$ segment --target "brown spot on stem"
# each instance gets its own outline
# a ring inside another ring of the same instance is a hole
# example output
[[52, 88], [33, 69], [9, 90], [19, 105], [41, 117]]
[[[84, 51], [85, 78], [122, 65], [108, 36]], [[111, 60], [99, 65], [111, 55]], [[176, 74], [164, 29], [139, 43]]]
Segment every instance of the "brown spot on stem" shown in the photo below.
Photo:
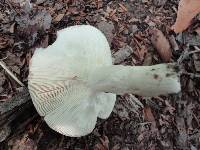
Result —
[[167, 69], [173, 68], [173, 65], [169, 64], [167, 65]]
[[153, 75], [154, 79], [158, 80], [157, 79], [159, 78], [159, 75], [155, 74]]
[[180, 70], [179, 66], [176, 64], [168, 64], [167, 67], [167, 69], [173, 69], [174, 72], [179, 72]]
[[167, 72], [166, 77], [170, 77], [170, 74], [168, 73]]
[[175, 75], [175, 73], [168, 73], [167, 72], [166, 77], [169, 77]]

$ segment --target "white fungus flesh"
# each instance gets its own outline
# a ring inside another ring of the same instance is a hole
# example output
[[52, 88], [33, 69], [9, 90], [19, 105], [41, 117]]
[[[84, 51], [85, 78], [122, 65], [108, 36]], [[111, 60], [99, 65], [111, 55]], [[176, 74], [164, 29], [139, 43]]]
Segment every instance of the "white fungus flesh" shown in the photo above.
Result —
[[36, 50], [31, 60], [28, 81], [28, 86], [33, 103], [36, 109], [41, 116], [44, 116], [44, 118], [49, 127], [64, 135], [72, 137], [79, 137], [91, 133], [95, 126], [97, 117], [104, 119], [108, 118], [114, 106], [116, 99], [116, 94], [131, 93], [143, 96], [156, 96], [162, 94], [176, 93], [180, 91], [180, 87], [179, 78], [175, 64], [163, 64], [151, 66], [132, 66], [112, 65], [111, 51], [108, 43], [104, 35], [97, 29], [88, 25], [82, 25], [78, 26], [74, 26], [58, 31], [57, 40], [51, 45], [46, 48], [40, 48]]

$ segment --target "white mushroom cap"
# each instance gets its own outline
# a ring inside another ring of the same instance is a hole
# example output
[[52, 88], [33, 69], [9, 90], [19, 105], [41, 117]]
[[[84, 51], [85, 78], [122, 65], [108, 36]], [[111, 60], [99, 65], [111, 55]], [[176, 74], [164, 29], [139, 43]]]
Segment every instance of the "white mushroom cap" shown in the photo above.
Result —
[[95, 68], [103, 66], [112, 65], [111, 52], [107, 40], [101, 32], [95, 28], [87, 25], [75, 26], [64, 29], [58, 32], [57, 39], [54, 43], [45, 49], [41, 48], [37, 49], [36, 50], [31, 60], [28, 81], [28, 85], [31, 97], [35, 107], [39, 114], [44, 117], [45, 120], [50, 127], [60, 133], [68, 136], [77, 137], [89, 134], [94, 128], [96, 123], [97, 117], [104, 119], [110, 115], [114, 106], [116, 98], [115, 94], [93, 91], [87, 84], [88, 76]]
[[176, 93], [180, 91], [180, 85], [178, 71], [175, 64], [163, 64], [151, 66], [132, 66], [112, 65], [111, 51], [110, 50], [109, 45], [104, 35], [97, 29], [88, 25], [77, 26], [69, 27], [58, 32], [57, 39], [54, 43], [46, 48], [47, 49], [40, 48], [36, 50], [31, 60], [28, 81], [28, 86], [33, 103], [36, 109], [41, 116], [44, 116], [44, 118], [49, 127], [62, 134], [73, 137], [79, 137], [90, 133], [94, 128], [98, 117], [105, 119], [110, 115], [114, 106], [116, 99], [116, 94], [129, 93], [137, 94], [147, 96], [156, 96], [161, 94]]

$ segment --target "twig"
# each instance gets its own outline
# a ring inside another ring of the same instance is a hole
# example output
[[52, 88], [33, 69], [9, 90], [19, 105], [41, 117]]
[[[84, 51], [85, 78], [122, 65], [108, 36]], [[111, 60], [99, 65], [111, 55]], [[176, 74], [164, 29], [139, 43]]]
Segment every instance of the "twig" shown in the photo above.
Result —
[[197, 46], [194, 46], [195, 49], [199, 51], [200, 51], [200, 47], [199, 49]]
[[0, 60], [1, 61], [2, 61], [8, 58], [8, 56], [5, 57], [1, 59]]
[[200, 49], [197, 47], [195, 48], [196, 50], [189, 52], [188, 52], [187, 56], [190, 56], [188, 55], [200, 52]]
[[[200, 53], [200, 48], [199, 48], [196, 46], [194, 46], [195, 50], [193, 51], [188, 52], [187, 50], [183, 52], [177, 61], [180, 66], [183, 66], [181, 64], [185, 58], [186, 59], [189, 55], [196, 53]], [[192, 78], [200, 78], [200, 74], [190, 73], [189, 73], [185, 71], [184, 70], [183, 68], [182, 71], [179, 73], [181, 74], [190, 76]]]
[[181, 74], [187, 75], [191, 77], [192, 78], [200, 78], [200, 74], [191, 73], [185, 72], [181, 72]]
[[24, 84], [11, 72], [2, 60], [0, 60], [0, 66], [4, 69], [5, 69], [8, 74], [16, 81], [19, 85], [24, 86]]
[[196, 53], [199, 53], [200, 51], [200, 49], [196, 46], [194, 46], [195, 50], [193, 51], [187, 52], [189, 51], [184, 51], [182, 55], [181, 53], [181, 55], [177, 61], [179, 65], [180, 64], [181, 64], [185, 58], [186, 59], [189, 55]]
[[144, 122], [142, 123], [138, 123], [138, 125], [142, 125], [142, 126], [150, 124], [152, 124], [152, 122]]

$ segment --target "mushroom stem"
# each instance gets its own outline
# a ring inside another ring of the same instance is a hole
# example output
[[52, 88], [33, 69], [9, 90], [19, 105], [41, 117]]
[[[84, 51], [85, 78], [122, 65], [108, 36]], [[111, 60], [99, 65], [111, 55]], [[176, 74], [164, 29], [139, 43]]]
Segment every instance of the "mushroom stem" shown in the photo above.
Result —
[[143, 96], [156, 96], [164, 94], [177, 93], [180, 91], [179, 73], [179, 70], [176, 64], [168, 63], [170, 64], [162, 64], [150, 66], [129, 66], [115, 65], [98, 68], [91, 73], [90, 76], [89, 81], [89, 85], [93, 90], [118, 94], [129, 93], [135, 94]]

